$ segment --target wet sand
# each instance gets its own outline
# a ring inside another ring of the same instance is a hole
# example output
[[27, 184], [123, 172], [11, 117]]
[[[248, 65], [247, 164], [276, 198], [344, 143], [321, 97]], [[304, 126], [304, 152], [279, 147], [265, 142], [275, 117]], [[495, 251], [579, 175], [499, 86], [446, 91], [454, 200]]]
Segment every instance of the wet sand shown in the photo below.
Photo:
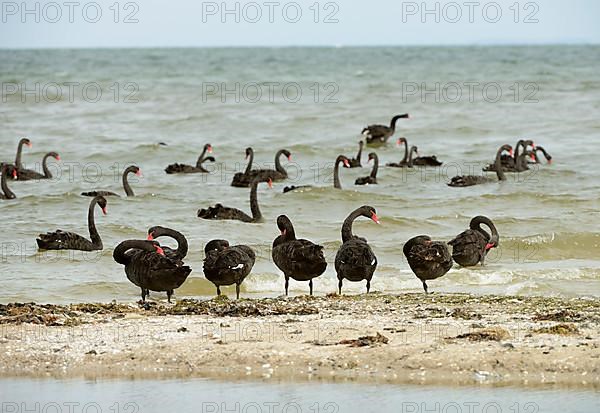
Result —
[[69, 306], [26, 304], [0, 305], [0, 372], [3, 376], [113, 378], [149, 378], [202, 377], [235, 380], [242, 378], [273, 380], [311, 380], [466, 385], [477, 383], [500, 385], [576, 387], [600, 388], [600, 301], [591, 299], [570, 299], [535, 297], [483, 296], [453, 294], [412, 294], [390, 295], [374, 293], [368, 295], [282, 298], [234, 301], [224, 297], [208, 301], [180, 300], [173, 306], [160, 301], [143, 308], [136, 304], [77, 304]]

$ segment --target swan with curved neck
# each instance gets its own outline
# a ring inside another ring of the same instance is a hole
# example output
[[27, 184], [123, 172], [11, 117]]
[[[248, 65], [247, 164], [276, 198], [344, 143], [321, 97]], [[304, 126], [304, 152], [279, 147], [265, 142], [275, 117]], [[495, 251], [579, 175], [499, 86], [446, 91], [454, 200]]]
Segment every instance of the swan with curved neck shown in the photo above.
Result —
[[55, 152], [49, 152], [43, 157], [42, 164], [42, 169], [43, 173], [40, 173], [34, 170], [26, 169], [19, 169], [19, 180], [24, 181], [46, 179], [51, 179], [53, 176], [48, 167], [47, 162], [50, 157], [51, 157], [59, 161], [61, 160], [59, 154]]
[[353, 168], [362, 167], [361, 160], [364, 144], [363, 140], [359, 141], [359, 149], [356, 157], [351, 159], [350, 158], [349, 164], [350, 162], [350, 167]]
[[356, 179], [355, 185], [366, 185], [377, 184], [377, 174], [379, 165], [379, 161], [378, 157], [375, 152], [370, 153], [368, 158], [370, 163], [371, 160], [375, 161], [370, 175], [369, 176]]
[[248, 147], [245, 151], [246, 158], [248, 161], [246, 168], [244, 172], [239, 172], [235, 174], [232, 180], [231, 186], [236, 187], [249, 187], [252, 182], [251, 172], [254, 159], [254, 152], [252, 148]]
[[179, 288], [185, 281], [192, 270], [189, 266], [184, 266], [182, 262], [172, 260], [165, 256], [165, 253], [157, 241], [143, 240], [128, 240], [120, 243], [113, 252], [113, 257], [116, 262], [125, 266], [125, 272], [129, 280], [141, 289], [142, 302], [145, 302], [146, 297], [150, 291], [163, 292], [167, 293], [168, 302], [170, 302], [175, 289]]
[[249, 175], [252, 180], [258, 177], [263, 178], [269, 178], [273, 181], [279, 181], [284, 180], [288, 178], [288, 174], [284, 167], [282, 166], [281, 161], [281, 157], [284, 156], [291, 162], [291, 152], [286, 149], [281, 149], [276, 153], [275, 158], [275, 170], [269, 169], [262, 169], [252, 170]]
[[367, 145], [381, 144], [386, 143], [389, 138], [395, 133], [397, 121], [401, 119], [408, 119], [410, 118], [409, 114], [401, 114], [393, 117], [389, 127], [384, 125], [371, 125], [363, 129], [362, 133], [366, 138]]
[[265, 177], [258, 177], [253, 181], [250, 193], [250, 205], [252, 217], [246, 214], [246, 213], [236, 208], [225, 207], [221, 204], [217, 204], [213, 207], [199, 210], [197, 214], [199, 218], [211, 220], [237, 220], [248, 223], [263, 222], [263, 217], [259, 207], [257, 196], [257, 190], [259, 183], [266, 182], [272, 189], [272, 179]]
[[2, 192], [0, 192], [0, 199], [5, 200], [11, 200], [16, 198], [16, 196], [11, 190], [8, 186], [7, 179], [8, 181], [8, 175], [12, 175], [13, 179], [17, 179], [18, 173], [16, 168], [8, 164], [3, 164], [1, 171], [1, 188]]
[[177, 250], [167, 247], [163, 247], [163, 250], [168, 258], [174, 261], [180, 261], [184, 259], [188, 252], [188, 243], [186, 237], [181, 233], [172, 229], [160, 226], [153, 226], [148, 231], [148, 236], [147, 240], [153, 241], [157, 238], [164, 237], [169, 237], [173, 239], [177, 242]]
[[340, 295], [344, 279], [355, 282], [366, 280], [367, 294], [370, 290], [371, 280], [376, 269], [378, 260], [365, 239], [355, 236], [352, 231], [353, 223], [357, 218], [362, 216], [370, 219], [379, 224], [380, 222], [374, 208], [370, 206], [362, 206], [351, 213], [345, 220], [342, 226], [341, 234], [343, 243], [336, 255], [335, 261], [335, 265], [338, 281], [338, 290]]
[[[491, 249], [499, 246], [499, 234], [493, 222], [488, 218], [484, 216], [476, 216], [471, 221], [468, 229], [447, 243], [453, 247], [452, 257], [455, 262], [464, 267], [476, 266], [479, 262], [483, 265], [486, 256]], [[491, 235], [480, 226], [485, 225], [491, 230]]]
[[426, 281], [436, 279], [443, 276], [452, 268], [453, 260], [446, 244], [441, 242], [432, 241], [431, 237], [424, 235], [420, 235], [409, 240], [403, 247], [403, 252], [412, 271], [421, 281], [426, 294], [428, 293], [428, 287]]
[[[480, 176], [469, 175], [465, 176], [454, 176], [449, 184], [448, 182], [448, 186], [455, 187], [466, 187], [481, 184], [493, 182], [494, 180], [485, 176]], [[506, 180], [506, 176], [503, 169], [502, 164], [501, 157], [503, 152], [507, 151], [512, 157], [513, 151], [511, 145], [502, 145], [498, 150], [496, 155], [495, 164], [495, 170], [498, 180], [502, 181]]]
[[334, 169], [334, 188], [338, 189], [342, 189], [341, 182], [339, 176], [339, 168], [340, 164], [343, 164], [345, 168], [349, 168], [350, 166], [348, 158], [343, 155], [339, 155], [336, 160], [335, 162]]
[[[135, 196], [135, 195], [129, 183], [129, 175], [133, 174], [139, 177], [142, 177], [141, 169], [134, 165], [132, 165], [125, 169], [122, 176], [122, 184], [127, 197], [131, 197]], [[121, 196], [116, 193], [108, 191], [92, 191], [90, 192], [84, 192], [80, 194], [83, 196], [93, 197], [102, 196]]]
[[213, 149], [212, 144], [204, 144], [203, 151], [198, 158], [195, 166], [184, 164], [177, 163], [169, 165], [164, 171], [168, 174], [180, 174], [203, 173], [210, 173], [207, 169], [202, 166], [206, 161], [215, 162], [215, 158], [211, 156], [205, 157], [206, 153], [212, 153]]
[[22, 160], [22, 150], [24, 145], [28, 147], [28, 148], [32, 148], [32, 144], [30, 140], [27, 138], [23, 138], [19, 141], [15, 160], [15, 167], [19, 170], [24, 169], [22, 163], [21, 158]]
[[94, 215], [95, 207], [99, 206], [105, 216], [106, 214], [107, 201], [103, 196], [98, 196], [91, 200], [88, 211], [88, 227], [90, 240], [74, 233], [58, 230], [52, 233], [40, 234], [37, 240], [38, 248], [48, 250], [71, 250], [94, 251], [103, 249], [103, 244], [100, 236], [96, 228]]
[[309, 281], [309, 292], [312, 297], [313, 291], [313, 279], [320, 276], [325, 272], [327, 265], [323, 252], [323, 247], [305, 239], [297, 239], [293, 225], [290, 219], [284, 215], [280, 215], [277, 220], [277, 226], [281, 233], [273, 242], [272, 251], [272, 256], [274, 264], [284, 273], [285, 281], [285, 292], [287, 297], [289, 288], [289, 279], [291, 278], [297, 281]]
[[402, 160], [400, 162], [396, 163], [387, 163], [386, 166], [391, 167], [395, 167], [400, 168], [409, 166], [408, 165], [408, 161], [409, 153], [408, 144], [406, 138], [402, 137], [397, 140], [397, 146], [405, 145], [404, 146], [404, 156]]

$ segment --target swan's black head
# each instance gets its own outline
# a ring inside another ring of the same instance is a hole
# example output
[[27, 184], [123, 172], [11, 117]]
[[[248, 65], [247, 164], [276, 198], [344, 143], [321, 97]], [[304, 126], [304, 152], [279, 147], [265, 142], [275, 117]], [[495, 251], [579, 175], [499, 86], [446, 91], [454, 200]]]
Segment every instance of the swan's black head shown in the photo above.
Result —
[[253, 184], [257, 183], [255, 184], [263, 183], [263, 182], [268, 184], [269, 188], [273, 189], [273, 181], [271, 177], [265, 176], [258, 176], [258, 177], [254, 179]]
[[409, 119], [410, 117], [410, 115], [406, 113], [407, 114], [403, 114], [395, 116], [394, 119]]
[[61, 159], [60, 156], [57, 152], [49, 152], [47, 155], [52, 157], [58, 161], [62, 160]]
[[161, 226], [154, 226], [148, 230], [148, 240], [154, 240], [154, 239], [164, 235], [167, 235], [168, 229], [165, 228]]
[[399, 139], [398, 137], [397, 144], [399, 146], [403, 144], [406, 144], [407, 142], [405, 137], [400, 137]]
[[362, 140], [360, 141], [359, 142], [359, 146], [361, 149], [364, 145], [364, 141]]
[[153, 241], [144, 241], [150, 243], [154, 248], [156, 253], [163, 256], [165, 255], [164, 251], [160, 245], [158, 241], [157, 241], [151, 240]]
[[17, 179], [18, 177], [18, 173], [16, 168], [11, 164], [4, 164], [1, 171], [2, 175], [7, 175], [5, 176], [11, 175], [13, 179]]
[[92, 202], [96, 201], [98, 206], [100, 207], [104, 215], [108, 214], [107, 213], [106, 207], [107, 209], [107, 201], [103, 196], [99, 196], [95, 198], [94, 199]]
[[362, 206], [362, 207], [358, 209], [362, 216], [364, 216], [374, 221], [375, 223], [380, 224], [379, 218], [377, 216], [375, 208], [371, 206]]
[[254, 150], [250, 147], [247, 147], [245, 151], [246, 159], [252, 155], [253, 151]]
[[204, 250], [206, 254], [207, 254], [212, 251], [222, 251], [226, 249], [230, 246], [228, 241], [227, 240], [223, 240], [215, 239], [217, 240], [212, 240], [207, 243]]
[[368, 162], [377, 158], [377, 154], [373, 152], [371, 153], [369, 153], [368, 158]]
[[277, 219], [277, 224], [278, 228], [281, 232], [281, 235], [285, 236], [286, 234], [294, 231], [292, 222], [291, 221], [286, 215], [280, 215]]
[[206, 145], [205, 143], [204, 150], [206, 150], [208, 153], [212, 153], [213, 149], [213, 148], [211, 144], [207, 143]]
[[411, 148], [411, 152], [413, 152], [418, 155], [418, 147], [416, 146], [412, 146]]
[[289, 162], [290, 161], [291, 163], [292, 159], [291, 156], [292, 156], [290, 151], [286, 150], [288, 149], [284, 149], [280, 152], [285, 155]]
[[136, 176], [141, 177], [142, 177], [141, 169], [137, 166], [134, 165], [130, 166], [126, 169], [127, 174], [128, 173], [134, 173]]
[[509, 152], [510, 156], [513, 156], [514, 151], [511, 145], [506, 144], [502, 146], [501, 145], [500, 150], [501, 152], [505, 151]]
[[342, 155], [339, 155], [336, 160], [336, 165], [342, 162], [343, 162], [345, 168], [350, 168], [350, 165], [349, 160], [346, 156]]
[[32, 147], [32, 143], [31, 143], [30, 139], [26, 138], [22, 138], [20, 141], [20, 144], [28, 146], [30, 148]]

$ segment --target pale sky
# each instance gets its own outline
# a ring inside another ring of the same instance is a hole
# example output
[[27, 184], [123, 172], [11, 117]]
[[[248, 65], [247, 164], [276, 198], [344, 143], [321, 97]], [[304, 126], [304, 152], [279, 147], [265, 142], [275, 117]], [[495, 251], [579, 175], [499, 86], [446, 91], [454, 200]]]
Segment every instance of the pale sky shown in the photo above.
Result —
[[527, 44], [600, 44], [600, 0], [554, 0], [522, 1], [512, 0], [478, 1], [461, 0], [455, 1], [347, 0], [298, 0], [214, 1], [172, 0], [168, 1], [150, 0], [137, 1], [119, 0], [74, 1], [70, 0], [8, 1], [1, 0], [0, 48], [180, 47], [231, 46], [340, 46], [365, 45], [438, 45]]

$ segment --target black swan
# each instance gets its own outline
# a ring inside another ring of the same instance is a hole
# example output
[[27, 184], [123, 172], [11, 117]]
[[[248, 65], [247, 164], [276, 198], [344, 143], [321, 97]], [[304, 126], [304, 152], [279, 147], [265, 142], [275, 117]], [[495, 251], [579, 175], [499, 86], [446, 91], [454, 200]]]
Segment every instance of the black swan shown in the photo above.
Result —
[[12, 192], [8, 186], [7, 181], [9, 173], [13, 178], [13, 179], [17, 179], [18, 173], [16, 168], [11, 165], [7, 164], [3, 164], [1, 172], [1, 185], [0, 200], [11, 200], [16, 198], [16, 195]]
[[344, 167], [346, 168], [350, 168], [350, 166], [348, 158], [343, 155], [339, 155], [336, 159], [334, 167], [334, 188], [338, 189], [342, 189], [341, 182], [339, 176], [339, 165], [343, 163]]
[[361, 160], [362, 153], [364, 145], [364, 141], [363, 143], [362, 139], [359, 143], [359, 150], [356, 157], [349, 160], [349, 167], [352, 168], [362, 167]]
[[280, 159], [283, 154], [291, 162], [291, 154], [287, 149], [282, 149], [277, 152], [275, 156], [275, 170], [267, 169], [263, 169], [251, 170], [249, 174], [250, 182], [253, 182], [255, 178], [259, 177], [262, 178], [269, 178], [273, 181], [279, 181], [287, 179], [288, 177], [287, 171], [282, 167]]
[[379, 220], [376, 214], [376, 210], [370, 206], [362, 206], [350, 214], [343, 223], [341, 234], [343, 243], [337, 253], [335, 259], [335, 266], [337, 277], [339, 281], [338, 286], [339, 294], [341, 294], [343, 278], [355, 282], [366, 280], [367, 294], [370, 290], [370, 283], [377, 266], [377, 259], [367, 242], [367, 240], [353, 235], [352, 230], [353, 223], [358, 217], [363, 216], [368, 218], [379, 224]]
[[75, 233], [58, 230], [52, 233], [40, 234], [38, 239], [36, 239], [39, 248], [45, 250], [68, 250], [95, 251], [103, 249], [103, 244], [95, 226], [94, 213], [96, 204], [101, 208], [102, 212], [106, 215], [107, 200], [103, 197], [99, 196], [92, 199], [89, 206], [88, 215], [88, 226], [91, 241]]
[[203, 270], [206, 278], [216, 286], [217, 290], [217, 295], [221, 295], [220, 287], [236, 284], [236, 298], [240, 299], [240, 288], [242, 283], [252, 270], [255, 262], [255, 253], [251, 248], [245, 245], [230, 246], [227, 240], [211, 240], [205, 247], [205, 256]]
[[225, 207], [221, 204], [217, 204], [213, 207], [209, 207], [208, 209], [202, 209], [198, 211], [197, 215], [199, 218], [211, 220], [237, 220], [248, 223], [253, 223], [262, 222], [263, 218], [258, 204], [257, 195], [257, 188], [259, 183], [264, 182], [268, 183], [269, 187], [272, 188], [272, 179], [268, 177], [260, 177], [255, 179], [252, 185], [250, 193], [250, 204], [252, 216], [250, 216], [238, 209], [234, 208]]
[[[122, 181], [125, 192], [127, 197], [131, 197], [135, 195], [128, 181], [129, 174], [134, 174], [139, 177], [142, 177], [141, 171], [139, 167], [133, 165], [126, 168], [122, 176]], [[107, 191], [92, 191], [90, 192], [84, 192], [80, 194], [83, 196], [93, 197], [100, 196], [121, 196], [113, 192]]]
[[377, 174], [379, 165], [379, 161], [378, 157], [376, 153], [371, 152], [368, 157], [369, 163], [372, 159], [374, 162], [373, 168], [370, 175], [366, 177], [357, 178], [354, 185], [364, 185], [377, 184]]
[[19, 180], [23, 181], [34, 180], [47, 179], [51, 179], [53, 176], [49, 169], [47, 165], [47, 160], [51, 157], [58, 161], [61, 161], [59, 154], [55, 152], [48, 152], [43, 158], [42, 162], [42, 166], [43, 174], [40, 173], [34, 170], [26, 169], [19, 169]]
[[443, 163], [437, 159], [438, 158], [434, 155], [435, 156], [420, 156], [416, 158], [412, 161], [412, 164], [416, 166], [430, 166], [437, 167], [442, 165]]
[[402, 137], [397, 140], [397, 146], [404, 145], [404, 156], [402, 160], [400, 162], [396, 163], [387, 163], [386, 166], [390, 167], [394, 167], [401, 168], [408, 167], [408, 159], [409, 155], [408, 144], [406, 138]]
[[366, 138], [367, 145], [380, 144], [386, 143], [389, 138], [395, 133], [396, 124], [399, 119], [406, 119], [410, 118], [409, 114], [405, 114], [396, 116], [391, 120], [391, 124], [389, 127], [384, 125], [371, 125], [363, 129], [362, 133]]
[[[499, 246], [499, 235], [495, 226], [491, 220], [484, 216], [476, 216], [471, 221], [468, 229], [460, 234], [447, 244], [453, 246], [452, 257], [455, 262], [464, 267], [474, 266], [480, 263], [484, 266], [484, 261], [486, 256], [491, 249]], [[491, 231], [491, 235], [481, 228], [481, 223], [489, 227]]]
[[[513, 153], [507, 154], [509, 155], [503, 154], [501, 157], [501, 162], [504, 172], [521, 172], [517, 170], [519, 164], [519, 160], [522, 153], [521, 150], [526, 151], [530, 145], [535, 151], [535, 143], [531, 140], [519, 140], [516, 145]], [[496, 172], [496, 166], [495, 162], [486, 166], [482, 171], [489, 172]]]
[[178, 231], [160, 226], [154, 226], [148, 230], [148, 236], [147, 240], [151, 241], [164, 236], [174, 239], [177, 243], [177, 249], [173, 249], [169, 247], [162, 247], [166, 257], [183, 266], [183, 260], [186, 256], [188, 252], [188, 242], [184, 235]]
[[[494, 182], [495, 180], [485, 176], [478, 176], [468, 175], [466, 176], [456, 176], [452, 178], [450, 183], [448, 183], [448, 186], [453, 187], [467, 187], [487, 183]], [[501, 156], [504, 151], [508, 151], [512, 155], [513, 151], [511, 145], [503, 145], [498, 151], [496, 157], [496, 169], [497, 179], [501, 181], [507, 180], [501, 165]]]
[[[350, 168], [349, 159], [343, 155], [339, 155], [336, 160], [334, 166], [334, 173], [333, 171], [334, 179], [334, 188], [338, 189], [342, 189], [339, 177], [339, 164], [343, 164], [345, 168]], [[286, 186], [283, 191], [283, 193], [287, 193], [295, 191], [301, 189], [311, 188], [313, 186], [307, 185], [303, 185], [299, 186]]]
[[177, 174], [206, 173], [210, 172], [202, 166], [206, 161], [215, 162], [215, 158], [211, 156], [205, 157], [206, 153], [212, 153], [213, 148], [211, 144], [205, 144], [202, 152], [197, 161], [196, 166], [189, 165], [176, 163], [168, 166], [164, 171], [168, 174]]
[[232, 181], [231, 186], [236, 187], [249, 187], [252, 182], [251, 174], [254, 157], [254, 152], [252, 148], [248, 147], [245, 152], [248, 163], [246, 168], [244, 172], [240, 172], [235, 174]]
[[[22, 149], [24, 145], [30, 148], [32, 147], [32, 145], [31, 141], [27, 138], [23, 138], [19, 141], [14, 165], [19, 171], [23, 169], [24, 169], [22, 163], [21, 159], [22, 157]], [[10, 165], [10, 163], [6, 162], [1, 162], [0, 166], [2, 166], [6, 164]]]
[[325, 272], [327, 265], [323, 251], [323, 247], [305, 239], [296, 239], [294, 227], [290, 219], [284, 215], [280, 215], [277, 220], [277, 225], [282, 234], [274, 240], [272, 247], [272, 257], [275, 264], [284, 274], [285, 278], [285, 290], [286, 296], [288, 295], [289, 279], [291, 278], [297, 281], [309, 281], [309, 289], [310, 295], [313, 295], [313, 279], [320, 276]]
[[541, 146], [536, 146], [535, 149], [534, 154], [535, 162], [533, 163], [539, 164], [540, 160], [537, 154], [538, 151], [541, 151], [546, 160], [548, 164], [551, 164], [553, 159], [551, 155]]
[[433, 280], [443, 276], [452, 268], [453, 261], [447, 246], [445, 243], [432, 241], [430, 237], [425, 235], [421, 235], [411, 239], [403, 246], [403, 252], [411, 269], [422, 282], [425, 292], [428, 293], [428, 287], [426, 283], [427, 280]]
[[185, 281], [192, 270], [189, 266], [180, 265], [165, 256], [164, 252], [157, 241], [137, 240], [128, 240], [120, 243], [113, 252], [113, 257], [116, 262], [125, 266], [125, 272], [129, 280], [135, 285], [141, 288], [142, 303], [146, 298], [150, 291], [161, 292], [166, 292], [169, 304], [175, 289], [179, 288]]

